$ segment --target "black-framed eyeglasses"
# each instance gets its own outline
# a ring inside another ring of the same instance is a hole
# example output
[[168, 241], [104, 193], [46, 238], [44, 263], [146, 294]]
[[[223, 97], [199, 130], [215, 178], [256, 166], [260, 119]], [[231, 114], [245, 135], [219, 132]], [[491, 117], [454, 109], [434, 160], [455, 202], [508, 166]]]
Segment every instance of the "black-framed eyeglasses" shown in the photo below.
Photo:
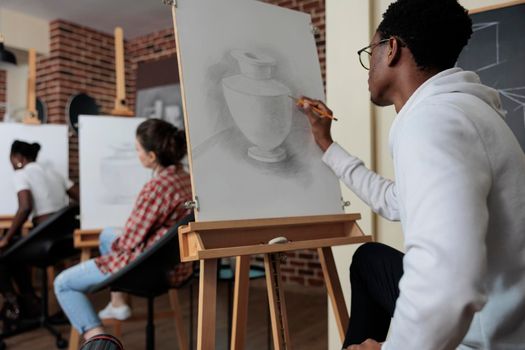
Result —
[[370, 61], [372, 53], [373, 48], [389, 41], [391, 39], [383, 39], [375, 43], [374, 43], [361, 49], [357, 51], [359, 58], [360, 63], [364, 69], [369, 70], [370, 68]]

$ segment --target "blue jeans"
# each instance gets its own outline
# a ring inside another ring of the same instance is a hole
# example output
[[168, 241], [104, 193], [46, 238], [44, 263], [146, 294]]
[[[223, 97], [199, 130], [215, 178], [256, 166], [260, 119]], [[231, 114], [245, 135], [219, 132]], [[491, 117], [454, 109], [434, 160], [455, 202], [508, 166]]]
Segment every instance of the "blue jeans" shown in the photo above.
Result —
[[[95, 264], [94, 258], [71, 267], [65, 270], [57, 276], [54, 282], [54, 288], [57, 299], [62, 309], [70, 321], [73, 327], [81, 334], [93, 328], [98, 327], [102, 324], [91, 303], [85, 294], [91, 287], [108, 279], [112, 275], [102, 273]], [[100, 242], [100, 252], [102, 256], [109, 253], [112, 243], [119, 233], [116, 229], [110, 228], [106, 228], [101, 233], [99, 238]]]
[[112, 243], [113, 243], [116, 238], [121, 234], [121, 230], [117, 228], [112, 227], [108, 227], [108, 228], [103, 229], [99, 237], [99, 250], [101, 255], [106, 255], [110, 252]]

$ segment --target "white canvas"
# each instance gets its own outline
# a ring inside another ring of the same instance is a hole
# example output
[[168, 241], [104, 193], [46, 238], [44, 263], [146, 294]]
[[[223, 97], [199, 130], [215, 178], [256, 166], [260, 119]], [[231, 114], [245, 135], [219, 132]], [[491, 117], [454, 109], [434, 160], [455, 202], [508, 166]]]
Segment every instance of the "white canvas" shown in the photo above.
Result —
[[31, 143], [37, 142], [42, 146], [36, 161], [52, 168], [67, 179], [68, 175], [68, 130], [66, 125], [29, 125], [14, 123], [0, 123], [0, 180], [0, 194], [0, 215], [14, 215], [18, 207], [18, 202], [13, 181], [14, 171], [10, 162], [9, 158], [11, 146], [14, 140], [18, 140]]
[[309, 15], [251, 0], [178, 0], [175, 16], [182, 84], [191, 150], [193, 189], [199, 201], [198, 221], [298, 216], [342, 213], [340, 187], [337, 179], [321, 160], [322, 153], [315, 144], [306, 117], [297, 109], [289, 96], [303, 95], [324, 100], [323, 86], [317, 52]]
[[137, 126], [145, 119], [104, 116], [90, 116], [80, 115], [79, 120], [79, 151], [80, 173], [81, 217], [81, 229], [92, 229], [108, 227], [123, 227], [133, 207], [136, 197], [145, 183], [151, 178], [152, 172], [141, 165], [135, 149], [135, 135]]
[[163, 120], [168, 122], [180, 129], [184, 129], [184, 124], [182, 110], [182, 99], [180, 89], [180, 84], [170, 84], [172, 85], [157, 86], [144, 89], [137, 91], [137, 99], [135, 111], [138, 117], [147, 118], [154, 118]]

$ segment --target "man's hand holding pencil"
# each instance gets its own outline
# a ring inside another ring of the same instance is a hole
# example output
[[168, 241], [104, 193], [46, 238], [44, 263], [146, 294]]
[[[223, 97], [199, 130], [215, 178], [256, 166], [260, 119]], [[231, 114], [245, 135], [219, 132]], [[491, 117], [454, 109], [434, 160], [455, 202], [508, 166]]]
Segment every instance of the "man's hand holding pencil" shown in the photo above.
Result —
[[303, 96], [299, 98], [296, 98], [289, 96], [294, 99], [296, 106], [307, 116], [310, 123], [313, 135], [316, 142], [324, 153], [333, 142], [330, 131], [332, 120], [338, 120], [333, 115], [332, 111], [322, 102], [318, 100], [314, 100]]

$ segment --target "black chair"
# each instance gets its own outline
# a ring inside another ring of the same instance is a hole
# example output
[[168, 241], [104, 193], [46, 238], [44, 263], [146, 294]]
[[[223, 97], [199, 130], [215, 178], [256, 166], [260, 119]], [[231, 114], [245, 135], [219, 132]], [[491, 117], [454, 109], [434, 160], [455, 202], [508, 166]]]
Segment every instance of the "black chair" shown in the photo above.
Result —
[[62, 209], [51, 216], [45, 221], [29, 232], [28, 236], [21, 239], [12, 246], [0, 257], [1, 261], [4, 261], [10, 264], [24, 264], [39, 268], [41, 275], [41, 314], [38, 320], [28, 323], [15, 331], [0, 334], [0, 349], [4, 349], [6, 345], [3, 339], [23, 332], [34, 328], [43, 327], [47, 329], [56, 339], [56, 347], [65, 349], [68, 345], [67, 341], [63, 339], [61, 333], [54, 328], [51, 324], [48, 312], [48, 282], [47, 267], [52, 266], [61, 261], [77, 254], [78, 252], [73, 245], [73, 233], [75, 229], [79, 227], [78, 214], [79, 216], [79, 210], [78, 206], [71, 206]]
[[152, 246], [139, 256], [134, 261], [111, 276], [109, 279], [90, 288], [89, 292], [97, 292], [104, 289], [109, 288], [113, 291], [118, 291], [145, 298], [147, 298], [146, 350], [152, 350], [155, 348], [154, 305], [155, 298], [166, 293], [172, 289], [181, 287], [192, 280], [193, 276], [189, 276], [187, 280], [179, 285], [173, 286], [170, 282], [169, 274], [173, 269], [173, 267], [180, 263], [178, 232], [179, 226], [185, 225], [194, 220], [194, 215], [191, 214], [182, 219]]

